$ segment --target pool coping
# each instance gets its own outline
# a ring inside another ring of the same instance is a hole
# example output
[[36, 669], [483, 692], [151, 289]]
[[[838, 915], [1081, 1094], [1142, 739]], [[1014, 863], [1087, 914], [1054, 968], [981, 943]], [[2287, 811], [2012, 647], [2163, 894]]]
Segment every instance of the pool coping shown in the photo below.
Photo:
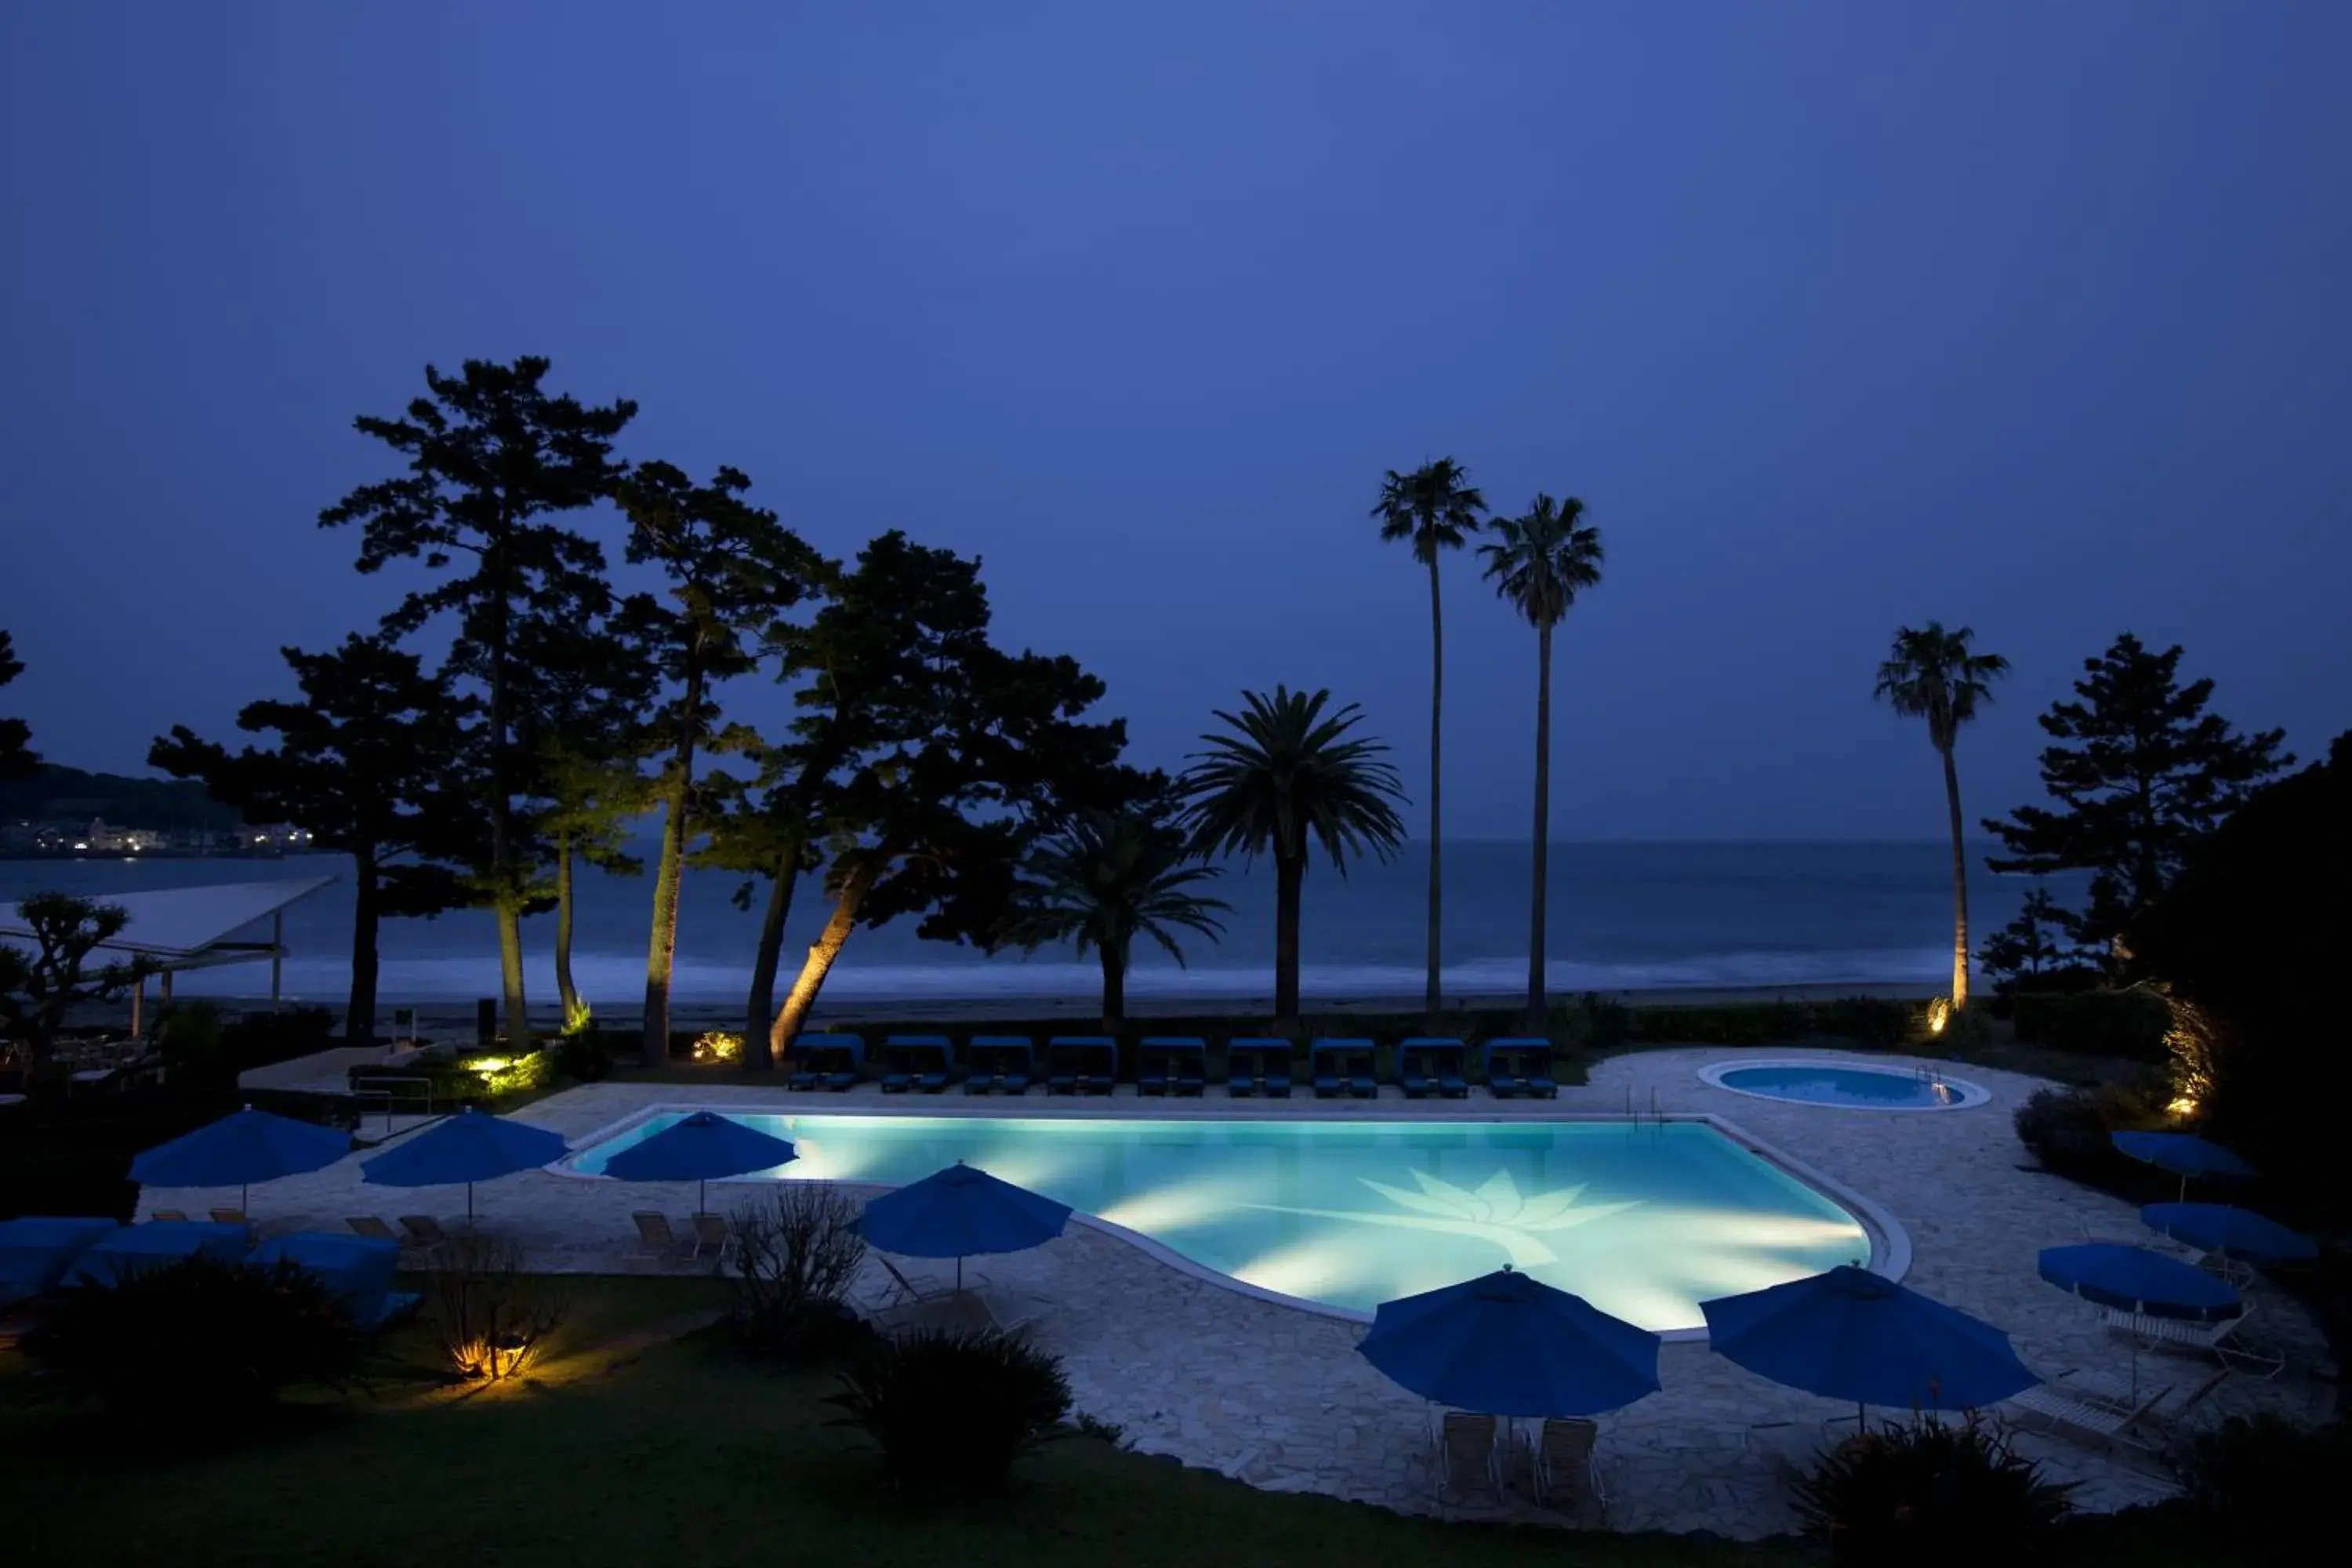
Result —
[[1958, 1103], [1947, 1105], [1849, 1105], [1770, 1094], [1723, 1081], [1725, 1075], [1740, 1071], [1773, 1068], [1827, 1068], [1918, 1082], [1918, 1069], [1908, 1070], [1883, 1064], [1818, 1057], [1729, 1059], [1697, 1068], [1696, 1077], [1709, 1087], [1749, 1098], [1832, 1111], [1882, 1112], [1902, 1114], [1940, 1114], [1979, 1108], [1991, 1101], [1992, 1091], [1979, 1084], [1937, 1073], [1933, 1079], [1960, 1092], [1963, 1097]]
[[[1865, 1268], [1897, 1282], [1910, 1268], [1914, 1252], [1906, 1228], [1885, 1207], [1721, 1117], [1706, 1112], [1651, 1115], [1602, 1113], [1501, 1119], [1464, 1115], [1457, 1110], [1441, 1120], [1518, 1127], [1571, 1123], [1696, 1122], [1839, 1204], [1860, 1224], [1872, 1247]], [[970, 1116], [985, 1120], [1244, 1121], [1308, 1121], [1325, 1119], [1285, 1115], [1272, 1104], [1254, 1104], [1237, 1113], [1139, 1116], [1113, 1112], [1112, 1102], [1050, 1106], [1051, 1116], [1009, 1118], [997, 1114], [1001, 1100], [973, 1106], [929, 1100], [834, 1111], [826, 1101], [784, 1101], [792, 1111], [880, 1117]], [[1073, 1207], [1071, 1220], [1123, 1241], [1183, 1275], [1252, 1298], [1338, 1321], [1370, 1324], [1374, 1315], [1256, 1286], [1192, 1259], [1150, 1236]], [[602, 1173], [580, 1171], [571, 1163], [581, 1154], [656, 1115], [672, 1111], [766, 1114], [781, 1113], [739, 1101], [709, 1104], [660, 1100], [572, 1140], [573, 1152], [542, 1170], [547, 1173], [583, 1182], [606, 1181]], [[1709, 1332], [1702, 1326], [1656, 1331], [1664, 1343], [1705, 1343]], [[812, 1184], [896, 1190], [891, 1184], [810, 1178]], [[747, 1183], [756, 1178], [729, 1177], [717, 1182]]]

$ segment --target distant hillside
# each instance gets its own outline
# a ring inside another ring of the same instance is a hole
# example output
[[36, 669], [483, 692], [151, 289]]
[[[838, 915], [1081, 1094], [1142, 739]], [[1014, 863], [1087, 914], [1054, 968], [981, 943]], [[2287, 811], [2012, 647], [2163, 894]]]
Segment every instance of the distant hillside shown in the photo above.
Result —
[[19, 779], [0, 779], [0, 821], [87, 821], [99, 817], [114, 826], [163, 830], [226, 830], [241, 826], [240, 813], [210, 800], [201, 784], [192, 781], [150, 779], [94, 773], [55, 764], [43, 764], [34, 775]]

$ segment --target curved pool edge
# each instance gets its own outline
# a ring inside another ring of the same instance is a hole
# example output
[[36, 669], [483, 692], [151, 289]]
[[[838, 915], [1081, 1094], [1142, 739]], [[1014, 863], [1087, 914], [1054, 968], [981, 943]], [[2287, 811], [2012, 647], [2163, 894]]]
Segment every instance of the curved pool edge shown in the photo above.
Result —
[[[1913, 1249], [1906, 1229], [1886, 1208], [1719, 1115], [1702, 1112], [1669, 1112], [1655, 1117], [1606, 1113], [1523, 1119], [1534, 1124], [1667, 1121], [1698, 1123], [1836, 1203], [1861, 1226], [1872, 1247], [1865, 1268], [1898, 1283], [1912, 1266]], [[1185, 1276], [1249, 1298], [1339, 1321], [1368, 1326], [1374, 1315], [1259, 1287], [1190, 1258], [1158, 1239], [1075, 1207], [1070, 1219], [1129, 1245]], [[572, 1140], [573, 1149], [562, 1160], [541, 1169], [546, 1173], [584, 1182], [607, 1181], [602, 1173], [579, 1171], [572, 1163], [582, 1154], [656, 1116], [671, 1112], [782, 1114], [765, 1106], [755, 1110], [740, 1102], [709, 1104], [665, 1101], [648, 1105]], [[1252, 1107], [1247, 1114], [1166, 1114], [1150, 1119], [1190, 1121], [1300, 1121], [1268, 1106]], [[1704, 1325], [1656, 1331], [1665, 1343], [1706, 1343], [1709, 1335]], [[1063, 1116], [1075, 1120], [1132, 1121], [1136, 1116], [1103, 1114], [1089, 1107], [1055, 1107]], [[806, 1178], [810, 1184], [881, 1192], [897, 1190], [891, 1184]], [[915, 1116], [936, 1114], [929, 1107], [891, 1107], [845, 1112], [852, 1115]], [[722, 1178], [712, 1184], [744, 1183], [755, 1178]], [[845, 1114], [827, 1108], [818, 1114]]]
[[1769, 1093], [1723, 1081], [1726, 1075], [1755, 1069], [1822, 1068], [1908, 1080], [1916, 1079], [1917, 1071], [1878, 1061], [1840, 1059], [1828, 1057], [1774, 1057], [1718, 1061], [1697, 1069], [1696, 1076], [1707, 1087], [1748, 1098], [1832, 1111], [1870, 1111], [1907, 1114], [1952, 1112], [1978, 1108], [1991, 1101], [1992, 1092], [1979, 1084], [1937, 1073], [1935, 1080], [1958, 1091], [1962, 1097], [1957, 1103], [1946, 1105], [1840, 1104]]

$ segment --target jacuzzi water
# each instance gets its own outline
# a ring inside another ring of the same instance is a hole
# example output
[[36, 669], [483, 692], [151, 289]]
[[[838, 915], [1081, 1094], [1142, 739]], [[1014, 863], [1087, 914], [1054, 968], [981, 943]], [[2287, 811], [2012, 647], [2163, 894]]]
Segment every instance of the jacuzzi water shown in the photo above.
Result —
[[[1872, 1240], [1857, 1219], [1831, 1197], [1702, 1123], [1360, 1121], [1181, 1119], [1123, 1120], [736, 1113], [736, 1120], [794, 1142], [797, 1160], [758, 1177], [905, 1184], [960, 1160], [1147, 1237], [1205, 1268], [1266, 1289], [1354, 1310], [1511, 1266], [1628, 1321], [1659, 1331], [1700, 1327], [1700, 1300], [1763, 1288], [1872, 1257]], [[687, 1110], [666, 1109], [573, 1156], [573, 1169], [598, 1173], [612, 1155], [679, 1121]]]
[[1740, 1093], [1810, 1104], [1853, 1108], [1932, 1110], [1957, 1109], [1981, 1101], [1985, 1092], [1971, 1086], [1904, 1068], [1878, 1068], [1814, 1062], [1790, 1062], [1711, 1068], [1702, 1075], [1708, 1081]]

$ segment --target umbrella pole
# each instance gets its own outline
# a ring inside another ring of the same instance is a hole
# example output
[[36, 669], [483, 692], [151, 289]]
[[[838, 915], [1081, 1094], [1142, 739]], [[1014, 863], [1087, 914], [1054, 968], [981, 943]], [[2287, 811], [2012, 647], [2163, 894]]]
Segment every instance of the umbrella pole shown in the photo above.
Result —
[[698, 1217], [707, 1210], [707, 1180], [698, 1178]]
[[963, 1259], [962, 1255], [959, 1254], [957, 1258], [956, 1274], [956, 1290], [960, 1295], [963, 1289]]
[[249, 1184], [240, 1183], [240, 1197], [239, 1211], [241, 1215], [249, 1215]]
[[470, 1181], [467, 1184], [467, 1222], [469, 1232], [473, 1226], [475, 1215], [474, 1202], [474, 1186]]

